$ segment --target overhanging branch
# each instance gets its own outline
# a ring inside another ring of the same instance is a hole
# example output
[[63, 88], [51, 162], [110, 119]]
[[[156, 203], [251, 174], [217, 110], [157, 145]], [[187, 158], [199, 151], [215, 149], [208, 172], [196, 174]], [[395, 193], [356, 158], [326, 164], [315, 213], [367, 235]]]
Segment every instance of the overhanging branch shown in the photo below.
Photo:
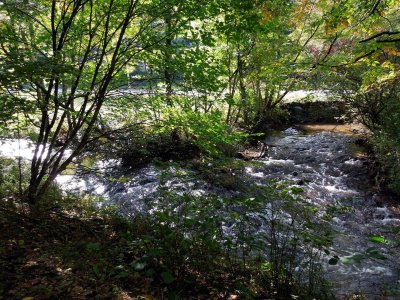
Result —
[[[390, 35], [388, 36], [400, 34], [400, 31], [383, 31], [368, 38], [360, 41], [359, 43], [364, 43], [372, 40], [382, 36], [385, 35]], [[399, 39], [398, 39], [394, 39], [396, 40], [379, 40], [376, 42], [399, 41]]]

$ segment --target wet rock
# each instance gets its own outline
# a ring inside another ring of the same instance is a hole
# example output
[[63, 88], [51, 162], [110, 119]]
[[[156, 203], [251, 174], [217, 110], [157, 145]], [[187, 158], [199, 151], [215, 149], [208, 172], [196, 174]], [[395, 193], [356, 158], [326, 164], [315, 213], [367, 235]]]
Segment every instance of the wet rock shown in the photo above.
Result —
[[304, 162], [307, 163], [311, 163], [316, 161], [316, 158], [312, 156], [308, 156], [304, 158]]
[[283, 107], [285, 109], [289, 112], [291, 122], [296, 123], [339, 123], [340, 118], [346, 113], [345, 103], [341, 101], [315, 101], [311, 102], [309, 101], [307, 102], [293, 102], [284, 104]]
[[337, 157], [337, 160], [341, 163], [345, 162], [345, 161], [349, 160], [349, 156], [347, 155], [341, 155]]
[[381, 195], [377, 194], [373, 194], [372, 197], [373, 201], [374, 199], [375, 204], [378, 208], [382, 208], [384, 205], [384, 201]]
[[[364, 137], [360, 138], [359, 138], [354, 141], [354, 145], [355, 144], [359, 146], [366, 146], [364, 145], [368, 144], [368, 139]], [[357, 129], [353, 129], [353, 133], [354, 131], [355, 130]]]
[[335, 151], [339, 151], [343, 150], [343, 146], [341, 145], [337, 145], [334, 150]]
[[116, 193], [122, 193], [126, 192], [126, 187], [122, 185], [117, 187], [116, 187], [113, 192]]
[[139, 182], [139, 185], [145, 185], [151, 183], [157, 182], [158, 181], [156, 177], [148, 177], [146, 178], [145, 178]]
[[305, 151], [309, 150], [309, 148], [303, 147], [299, 147], [295, 148], [296, 150], [301, 151]]
[[240, 206], [232, 206], [231, 209], [234, 213], [235, 212], [242, 214], [244, 212], [244, 208]]

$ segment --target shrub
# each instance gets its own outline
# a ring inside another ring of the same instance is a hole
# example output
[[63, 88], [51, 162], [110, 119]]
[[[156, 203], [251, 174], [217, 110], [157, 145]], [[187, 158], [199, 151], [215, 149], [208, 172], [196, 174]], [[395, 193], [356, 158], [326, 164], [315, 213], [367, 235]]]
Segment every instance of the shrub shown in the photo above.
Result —
[[226, 124], [223, 120], [220, 112], [210, 112], [206, 114], [189, 110], [182, 110], [169, 107], [165, 109], [165, 119], [164, 124], [159, 131], [164, 132], [175, 132], [184, 139], [194, 144], [205, 153], [214, 156], [222, 154], [232, 154], [234, 146], [243, 140], [247, 135], [244, 133], [237, 130]]
[[373, 134], [371, 141], [373, 151], [378, 163], [378, 168], [377, 181], [392, 192], [400, 194], [400, 127], [400, 84], [398, 80], [388, 80], [383, 82], [371, 84], [366, 89], [361, 89], [348, 98], [350, 106], [353, 110], [357, 120], [370, 129]]
[[385, 185], [393, 192], [400, 195], [400, 114], [400, 92], [396, 93], [386, 99], [384, 107], [379, 117], [379, 123], [376, 127], [372, 141], [374, 152], [380, 164], [381, 170], [386, 179]]

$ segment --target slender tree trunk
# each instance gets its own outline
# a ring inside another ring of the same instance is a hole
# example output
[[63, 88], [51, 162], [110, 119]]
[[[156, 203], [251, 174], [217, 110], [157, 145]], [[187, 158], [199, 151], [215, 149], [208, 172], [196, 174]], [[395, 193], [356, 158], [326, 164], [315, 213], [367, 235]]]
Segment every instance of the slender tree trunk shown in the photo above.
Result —
[[167, 105], [172, 106], [173, 106], [172, 96], [173, 92], [173, 74], [171, 69], [172, 57], [171, 53], [172, 45], [172, 23], [171, 25], [172, 20], [169, 18], [165, 18], [166, 30], [166, 34], [165, 45], [166, 47], [164, 55], [165, 63], [164, 73], [164, 77], [166, 88], [166, 99]]
[[239, 83], [239, 88], [241, 100], [241, 106], [243, 113], [243, 120], [245, 124], [248, 124], [249, 118], [248, 119], [247, 102], [247, 94], [246, 87], [244, 81], [244, 71], [245, 63], [240, 54], [239, 54], [237, 58], [238, 71]]

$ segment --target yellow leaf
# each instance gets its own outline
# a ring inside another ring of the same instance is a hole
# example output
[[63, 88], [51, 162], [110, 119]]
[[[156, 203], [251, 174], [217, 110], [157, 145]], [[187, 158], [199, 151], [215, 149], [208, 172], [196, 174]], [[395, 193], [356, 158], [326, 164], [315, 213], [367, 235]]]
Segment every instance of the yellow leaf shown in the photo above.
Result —
[[386, 68], [390, 68], [392, 65], [392, 63], [388, 61], [385, 61], [381, 66]]
[[21, 300], [34, 300], [34, 297], [25, 297]]
[[396, 56], [400, 56], [400, 51], [398, 51], [395, 49], [386, 49], [386, 52], [389, 54]]

